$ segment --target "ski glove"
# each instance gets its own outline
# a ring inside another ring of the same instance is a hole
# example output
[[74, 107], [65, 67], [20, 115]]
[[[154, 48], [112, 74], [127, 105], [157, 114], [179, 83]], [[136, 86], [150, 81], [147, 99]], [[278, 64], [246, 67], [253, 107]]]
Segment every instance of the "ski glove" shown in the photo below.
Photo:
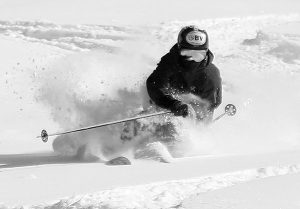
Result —
[[176, 116], [178, 116], [187, 117], [189, 113], [188, 110], [188, 105], [183, 103], [179, 101], [175, 102], [171, 109], [171, 112]]

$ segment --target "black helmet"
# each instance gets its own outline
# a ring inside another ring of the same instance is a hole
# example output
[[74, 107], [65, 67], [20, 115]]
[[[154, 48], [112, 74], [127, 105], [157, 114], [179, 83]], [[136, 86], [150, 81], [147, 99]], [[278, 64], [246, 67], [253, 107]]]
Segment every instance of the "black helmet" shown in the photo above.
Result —
[[179, 32], [177, 44], [180, 49], [202, 50], [207, 50], [209, 47], [209, 43], [207, 31], [199, 29], [197, 26], [191, 25], [189, 26], [187, 26], [181, 29], [181, 31]]

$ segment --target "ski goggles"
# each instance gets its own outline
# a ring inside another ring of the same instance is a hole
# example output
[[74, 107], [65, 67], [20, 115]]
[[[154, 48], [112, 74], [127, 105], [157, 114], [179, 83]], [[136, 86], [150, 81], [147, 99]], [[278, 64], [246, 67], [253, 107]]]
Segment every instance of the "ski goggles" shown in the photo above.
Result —
[[180, 51], [180, 55], [183, 56], [187, 57], [188, 60], [192, 60], [200, 62], [201, 61], [206, 57], [207, 53], [208, 50], [195, 50], [185, 49], [181, 49]]

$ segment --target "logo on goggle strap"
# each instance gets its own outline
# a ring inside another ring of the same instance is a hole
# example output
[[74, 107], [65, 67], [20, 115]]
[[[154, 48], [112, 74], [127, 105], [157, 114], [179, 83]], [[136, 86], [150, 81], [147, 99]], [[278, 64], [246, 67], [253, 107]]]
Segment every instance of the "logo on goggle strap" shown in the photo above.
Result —
[[199, 31], [193, 31], [189, 32], [186, 36], [186, 40], [189, 44], [198, 46], [199, 45], [203, 45], [206, 41], [206, 34], [203, 33]]

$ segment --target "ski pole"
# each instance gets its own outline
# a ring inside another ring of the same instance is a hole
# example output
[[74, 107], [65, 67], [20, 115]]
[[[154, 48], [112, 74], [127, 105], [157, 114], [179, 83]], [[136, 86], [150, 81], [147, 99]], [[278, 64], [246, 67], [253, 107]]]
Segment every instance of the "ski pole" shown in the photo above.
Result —
[[235, 106], [233, 104], [229, 104], [225, 106], [225, 112], [220, 115], [213, 120], [213, 122], [214, 122], [220, 119], [224, 116], [226, 115], [231, 116], [235, 115], [237, 110]]
[[154, 113], [146, 115], [145, 115], [129, 118], [124, 119], [115, 121], [108, 122], [100, 124], [92, 125], [94, 126], [89, 126], [77, 129], [67, 131], [48, 134], [46, 130], [42, 130], [41, 135], [39, 136], [37, 136], [37, 138], [41, 138], [43, 142], [47, 142], [49, 136], [54, 136], [67, 134], [81, 131], [85, 131], [91, 129], [93, 129], [110, 125], [121, 123], [134, 120], [151, 117], [166, 114], [171, 113], [171, 111], [167, 111], [163, 112]]
[[[162, 112], [154, 113], [146, 115], [145, 115], [129, 118], [124, 119], [115, 121], [108, 122], [100, 124], [92, 125], [94, 126], [89, 126], [77, 129], [67, 131], [63, 132], [59, 132], [48, 134], [46, 130], [42, 130], [41, 135], [39, 136], [37, 136], [37, 138], [41, 138], [43, 142], [47, 142], [49, 136], [54, 136], [67, 134], [77, 132], [84, 131], [101, 127], [112, 125], [116, 124], [130, 121], [139, 119], [151, 117], [166, 114], [171, 113], [171, 111], [166, 111]], [[236, 111], [236, 107], [232, 104], [228, 104], [225, 108], [225, 112], [213, 120], [213, 122], [214, 122], [220, 119], [224, 116], [227, 115], [231, 116], [235, 115]]]

